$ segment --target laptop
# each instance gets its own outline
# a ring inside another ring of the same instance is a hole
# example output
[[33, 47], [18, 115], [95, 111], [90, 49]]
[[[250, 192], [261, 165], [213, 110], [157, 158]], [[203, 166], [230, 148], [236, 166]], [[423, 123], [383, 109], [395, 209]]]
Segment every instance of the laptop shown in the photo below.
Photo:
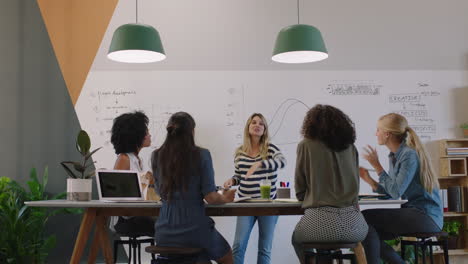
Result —
[[100, 201], [109, 202], [155, 202], [145, 200], [142, 191], [139, 175], [137, 171], [123, 170], [97, 170], [96, 174], [97, 178], [97, 187]]

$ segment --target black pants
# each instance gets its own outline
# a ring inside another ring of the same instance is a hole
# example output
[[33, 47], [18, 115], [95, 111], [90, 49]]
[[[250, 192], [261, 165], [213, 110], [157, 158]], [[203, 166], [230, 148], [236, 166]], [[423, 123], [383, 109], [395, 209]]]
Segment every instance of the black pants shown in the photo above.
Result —
[[120, 217], [117, 223], [114, 227], [118, 235], [125, 236], [147, 236], [154, 237], [155, 231], [154, 227], [155, 219], [151, 217], [145, 216], [135, 216], [127, 219]]
[[390, 240], [398, 237], [403, 234], [409, 233], [426, 232], [440, 232], [440, 229], [430, 216], [426, 215], [423, 211], [415, 208], [401, 208], [397, 209], [371, 209], [362, 211], [363, 215], [369, 226], [369, 230], [366, 239], [362, 242], [366, 253], [366, 257], [368, 264], [377, 264], [380, 262], [380, 258], [389, 263], [405, 263], [401, 257], [394, 251], [392, 247], [385, 243], [384, 240]]

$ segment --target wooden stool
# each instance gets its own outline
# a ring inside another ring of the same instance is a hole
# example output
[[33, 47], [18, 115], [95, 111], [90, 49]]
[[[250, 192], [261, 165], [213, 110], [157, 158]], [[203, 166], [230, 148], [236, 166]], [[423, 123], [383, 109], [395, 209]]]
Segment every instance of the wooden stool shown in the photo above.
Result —
[[[138, 239], [139, 236], [128, 236], [129, 238], [128, 240], [118, 239], [114, 240], [114, 263], [117, 263], [117, 257], [118, 245], [122, 244], [123, 245], [129, 244], [129, 263], [131, 263], [132, 258], [132, 254], [133, 256], [133, 264], [137, 264], [137, 256], [138, 258], [138, 264], [141, 264], [141, 244], [144, 243], [148, 243], [152, 245], [155, 243], [153, 238], [147, 239]], [[155, 257], [153, 253], [151, 258], [155, 259]], [[137, 254], [138, 251], [138, 256]], [[133, 250], [133, 254], [132, 253]]]
[[306, 264], [310, 262], [307, 262], [315, 256], [315, 263], [318, 264], [320, 263], [320, 259], [336, 259], [341, 260], [346, 259], [351, 260], [351, 263], [354, 264], [356, 263], [356, 259], [354, 254], [342, 254], [340, 249], [344, 248], [351, 249], [358, 247], [358, 243], [303, 243], [304, 256], [304, 260]]
[[202, 248], [196, 248], [174, 247], [153, 246], [149, 246], [145, 248], [146, 252], [153, 254], [158, 254], [155, 263], [162, 264], [193, 264], [197, 262], [198, 257], [203, 250]]
[[436, 241], [432, 241], [432, 237], [436, 237], [441, 238], [439, 237], [447, 238], [448, 234], [445, 232], [435, 232], [433, 233], [410, 233], [401, 235], [404, 237], [411, 237], [416, 238], [416, 241], [404, 240], [403, 238], [401, 241], [401, 257], [405, 260], [405, 246], [414, 246], [415, 252], [415, 263], [418, 264], [418, 249], [421, 248], [422, 254], [422, 263], [425, 264], [426, 262], [426, 249], [429, 248], [430, 264], [434, 264], [433, 251], [432, 247], [437, 245], [443, 248], [445, 264], [449, 264], [448, 247], [448, 241], [445, 239]]

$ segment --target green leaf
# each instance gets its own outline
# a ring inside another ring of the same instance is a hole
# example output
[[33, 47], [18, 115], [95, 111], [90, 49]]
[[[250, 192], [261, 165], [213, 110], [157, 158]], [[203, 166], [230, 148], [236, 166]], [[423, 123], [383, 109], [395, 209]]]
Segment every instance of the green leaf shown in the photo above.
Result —
[[48, 166], [45, 166], [44, 173], [43, 171], [42, 186], [42, 190], [45, 190], [46, 187], [48, 182]]
[[85, 160], [87, 160], [96, 152], [102, 148], [103, 147], [100, 147], [96, 149], [89, 153], [85, 156]]
[[95, 170], [92, 170], [92, 171], [85, 175], [84, 179], [88, 179], [94, 176], [95, 176]]
[[81, 164], [77, 162], [74, 162], [73, 164], [73, 168], [77, 171], [81, 173], [82, 173], [86, 170], [86, 166], [84, 166]]
[[89, 136], [86, 131], [82, 130], [78, 133], [77, 140], [77, 144], [79, 148], [79, 152], [84, 156], [89, 153], [90, 148], [91, 146], [91, 142]]
[[68, 174], [69, 174], [70, 177], [74, 178], [78, 178], [78, 176], [66, 165], [71, 164], [74, 162], [66, 161], [60, 163]]
[[63, 193], [59, 193], [55, 195], [50, 198], [52, 200], [57, 200], [66, 198], [67, 194], [66, 192], [61, 192]]

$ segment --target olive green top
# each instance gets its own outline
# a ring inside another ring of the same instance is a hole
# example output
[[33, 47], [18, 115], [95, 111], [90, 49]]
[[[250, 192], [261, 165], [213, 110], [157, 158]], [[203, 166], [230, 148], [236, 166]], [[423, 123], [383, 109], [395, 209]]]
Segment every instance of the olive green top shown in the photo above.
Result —
[[339, 207], [346, 207], [356, 205], [358, 201], [359, 181], [358, 153], [355, 146], [351, 145], [346, 149], [340, 152], [336, 152], [331, 150], [323, 143], [317, 140], [304, 139], [298, 144], [297, 151], [297, 157], [295, 175], [295, 184], [296, 196], [298, 200], [303, 201], [302, 208], [309, 208], [326, 206]]

